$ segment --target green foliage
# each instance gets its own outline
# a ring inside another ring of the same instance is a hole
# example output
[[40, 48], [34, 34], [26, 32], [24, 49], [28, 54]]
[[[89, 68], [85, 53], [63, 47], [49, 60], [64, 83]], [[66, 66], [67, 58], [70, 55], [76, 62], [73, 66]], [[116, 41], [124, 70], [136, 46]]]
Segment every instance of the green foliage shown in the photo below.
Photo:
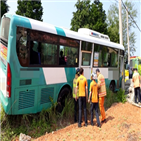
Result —
[[138, 71], [141, 76], [141, 64], [139, 65], [138, 66]]
[[73, 99], [68, 96], [65, 100], [65, 106], [60, 116], [63, 117], [67, 117], [72, 118], [73, 117], [74, 109], [74, 103]]
[[117, 102], [120, 102], [125, 103], [126, 101], [126, 99], [125, 90], [120, 89], [117, 93]]
[[[74, 108], [74, 99], [69, 97], [67, 97], [65, 101], [65, 106], [61, 114], [56, 111], [56, 107], [57, 103], [54, 103], [52, 98], [50, 98], [50, 99], [52, 106], [51, 108], [47, 109], [43, 109], [40, 113], [36, 114], [28, 114], [24, 115], [10, 116], [5, 114], [3, 108], [0, 109], [2, 109], [1, 112], [1, 132], [2, 130], [1, 136], [1, 140], [4, 141], [8, 141], [15, 138], [15, 137], [19, 136], [20, 133], [28, 134], [30, 136], [35, 138], [39, 137], [47, 132], [49, 133], [50, 132], [54, 131], [63, 127], [69, 125], [69, 122], [67, 122], [67, 125], [63, 121], [69, 120], [69, 121], [73, 120]], [[109, 90], [107, 90], [107, 96], [106, 96], [104, 105], [106, 110], [107, 109], [110, 108], [112, 104], [116, 102], [120, 102], [124, 103], [126, 101], [125, 97], [124, 92], [121, 88], [117, 94], [116, 94]], [[87, 103], [87, 113], [89, 117], [90, 115], [90, 103]]]
[[106, 17], [105, 10], [103, 10], [103, 4], [98, 0], [94, 0], [94, 1], [91, 5], [91, 1], [89, 0], [81, 0], [83, 1], [78, 0], [76, 4], [75, 5], [75, 6], [77, 10], [76, 12], [73, 12], [73, 17], [71, 21], [71, 30], [78, 31], [79, 28], [87, 28], [97, 31], [101, 33], [107, 34], [107, 28]]
[[1, 15], [0, 19], [1, 21], [1, 17], [4, 16], [2, 15], [8, 12], [9, 10], [9, 6], [6, 4], [7, 0], [2, 0], [0, 1], [1, 5], [0, 3]]
[[[114, 42], [119, 43], [119, 7], [118, 3], [111, 5], [109, 10], [108, 11], [107, 21], [108, 27], [108, 34], [110, 38], [110, 40]], [[134, 24], [132, 21], [131, 17], [129, 16], [128, 15], [129, 34], [130, 44], [129, 42], [130, 46], [130, 54], [135, 54], [133, 53], [137, 50], [134, 49], [136, 48], [135, 45], [136, 40], [135, 33], [131, 28], [136, 26]], [[123, 36], [123, 45], [125, 48], [125, 55], [127, 56], [128, 49], [127, 46], [128, 46], [127, 43], [127, 24], [126, 19], [127, 21], [126, 15], [126, 11], [124, 7], [122, 5], [122, 20]], [[131, 14], [134, 19], [136, 19], [137, 15], [137, 11], [134, 6], [134, 4], [130, 1], [126, 0], [125, 4], [128, 8], [128, 10]]]
[[64, 118], [72, 120], [70, 119], [73, 117], [74, 111], [74, 103], [73, 98], [71, 98], [67, 97], [65, 100], [65, 106], [62, 113], [61, 114], [56, 111], [57, 102], [54, 103], [53, 99], [50, 96], [50, 100], [52, 105], [49, 109], [43, 109], [40, 113], [36, 114], [30, 114], [13, 116], [6, 115], [3, 108], [1, 108], [1, 128], [2, 132], [1, 137], [0, 135], [2, 141], [8, 141], [14, 138], [20, 134], [21, 133], [27, 134], [32, 137], [39, 137], [47, 132], [51, 132], [55, 130], [63, 127], [61, 123], [61, 126], [60, 123]]
[[107, 94], [105, 100], [105, 104], [104, 102], [105, 109], [107, 109], [111, 107], [113, 103], [120, 102], [125, 103], [126, 102], [126, 98], [125, 91], [121, 89], [118, 89], [120, 90], [116, 93], [113, 93], [111, 90], [107, 89]]
[[112, 104], [116, 102], [116, 94], [111, 91], [112, 90], [107, 89], [107, 94], [105, 98], [105, 102], [104, 105], [105, 109], [106, 109], [110, 108]]
[[43, 9], [42, 5], [41, 0], [31, 1], [33, 0], [27, 0], [29, 1], [25, 0], [18, 0], [18, 8], [17, 6], [18, 10], [17, 9], [16, 14], [31, 18], [37, 20], [42, 21]]

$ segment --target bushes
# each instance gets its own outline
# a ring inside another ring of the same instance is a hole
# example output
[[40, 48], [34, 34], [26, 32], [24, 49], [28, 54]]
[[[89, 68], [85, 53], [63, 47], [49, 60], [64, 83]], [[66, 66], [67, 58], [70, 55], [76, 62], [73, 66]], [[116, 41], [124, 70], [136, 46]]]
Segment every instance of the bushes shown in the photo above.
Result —
[[[35, 114], [17, 115], [16, 116], [6, 115], [2, 106], [1, 107], [1, 128], [2, 134], [0, 135], [0, 139], [3, 141], [8, 141], [12, 139], [16, 136], [17, 136], [21, 133], [27, 134], [32, 137], [39, 137], [47, 132], [51, 132], [57, 129], [64, 127], [64, 125], [62, 125], [62, 119], [63, 121], [65, 117], [66, 118], [70, 120], [73, 116], [74, 112], [73, 113], [74, 107], [73, 98], [71, 98], [67, 97], [65, 100], [65, 106], [61, 114], [56, 111], [57, 101], [55, 104], [50, 96], [50, 100], [53, 106], [48, 109], [44, 109], [39, 113]], [[69, 124], [69, 123], [70, 122], [66, 123]]]
[[125, 103], [126, 101], [126, 99], [125, 90], [119, 89], [120, 90], [116, 93], [114, 93], [108, 89], [107, 90], [107, 94], [105, 98], [105, 104], [104, 102], [105, 109], [106, 109], [110, 108], [112, 104], [118, 102]]

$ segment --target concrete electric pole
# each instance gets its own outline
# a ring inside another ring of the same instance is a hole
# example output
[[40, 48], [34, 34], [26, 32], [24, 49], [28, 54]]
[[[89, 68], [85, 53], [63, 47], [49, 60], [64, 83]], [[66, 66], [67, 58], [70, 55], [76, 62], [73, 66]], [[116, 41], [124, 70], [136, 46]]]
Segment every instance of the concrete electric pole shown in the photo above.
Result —
[[130, 64], [130, 51], [129, 40], [129, 36], [128, 23], [128, 8], [126, 6], [126, 11], [127, 23], [127, 38], [128, 50], [128, 64]]
[[[120, 44], [123, 45], [123, 39], [122, 26], [122, 13], [121, 0], [119, 0], [119, 26], [120, 40]], [[124, 70], [124, 55], [122, 58], [118, 58], [122, 60], [121, 64], [122, 62], [122, 68], [119, 69], [121, 69], [120, 72], [121, 74], [122, 72], [122, 89], [124, 90], [125, 89], [125, 85], [124, 80], [125, 76], [124, 73], [125, 75]], [[118, 82], [117, 81], [117, 83], [118, 83]]]
[[122, 27], [122, 16], [121, 15], [122, 13], [121, 0], [119, 0], [119, 26], [120, 40], [120, 44], [124, 45], [123, 44], [123, 40]]

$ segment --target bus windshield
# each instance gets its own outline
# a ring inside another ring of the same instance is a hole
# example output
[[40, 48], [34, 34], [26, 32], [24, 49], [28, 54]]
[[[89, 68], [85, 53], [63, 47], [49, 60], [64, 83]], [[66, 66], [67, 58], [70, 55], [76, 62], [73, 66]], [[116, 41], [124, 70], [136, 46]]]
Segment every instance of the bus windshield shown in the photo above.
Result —
[[2, 21], [1, 25], [2, 23], [1, 27], [0, 38], [7, 42], [8, 42], [9, 29], [10, 23], [10, 18], [6, 18], [8, 17], [4, 18], [3, 17]]

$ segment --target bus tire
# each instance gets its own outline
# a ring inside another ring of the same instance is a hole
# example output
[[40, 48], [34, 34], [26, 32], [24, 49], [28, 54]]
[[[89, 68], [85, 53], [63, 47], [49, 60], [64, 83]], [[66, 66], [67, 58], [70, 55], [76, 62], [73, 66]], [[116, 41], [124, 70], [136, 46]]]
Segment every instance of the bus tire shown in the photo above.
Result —
[[109, 86], [109, 88], [113, 93], [115, 90], [115, 82], [116, 81], [112, 80]]
[[62, 112], [64, 107], [65, 107], [65, 98], [66, 100], [67, 96], [71, 96], [71, 89], [69, 87], [66, 87], [62, 88], [62, 89], [59, 94], [57, 102], [57, 104], [56, 108], [57, 112], [61, 113]]

